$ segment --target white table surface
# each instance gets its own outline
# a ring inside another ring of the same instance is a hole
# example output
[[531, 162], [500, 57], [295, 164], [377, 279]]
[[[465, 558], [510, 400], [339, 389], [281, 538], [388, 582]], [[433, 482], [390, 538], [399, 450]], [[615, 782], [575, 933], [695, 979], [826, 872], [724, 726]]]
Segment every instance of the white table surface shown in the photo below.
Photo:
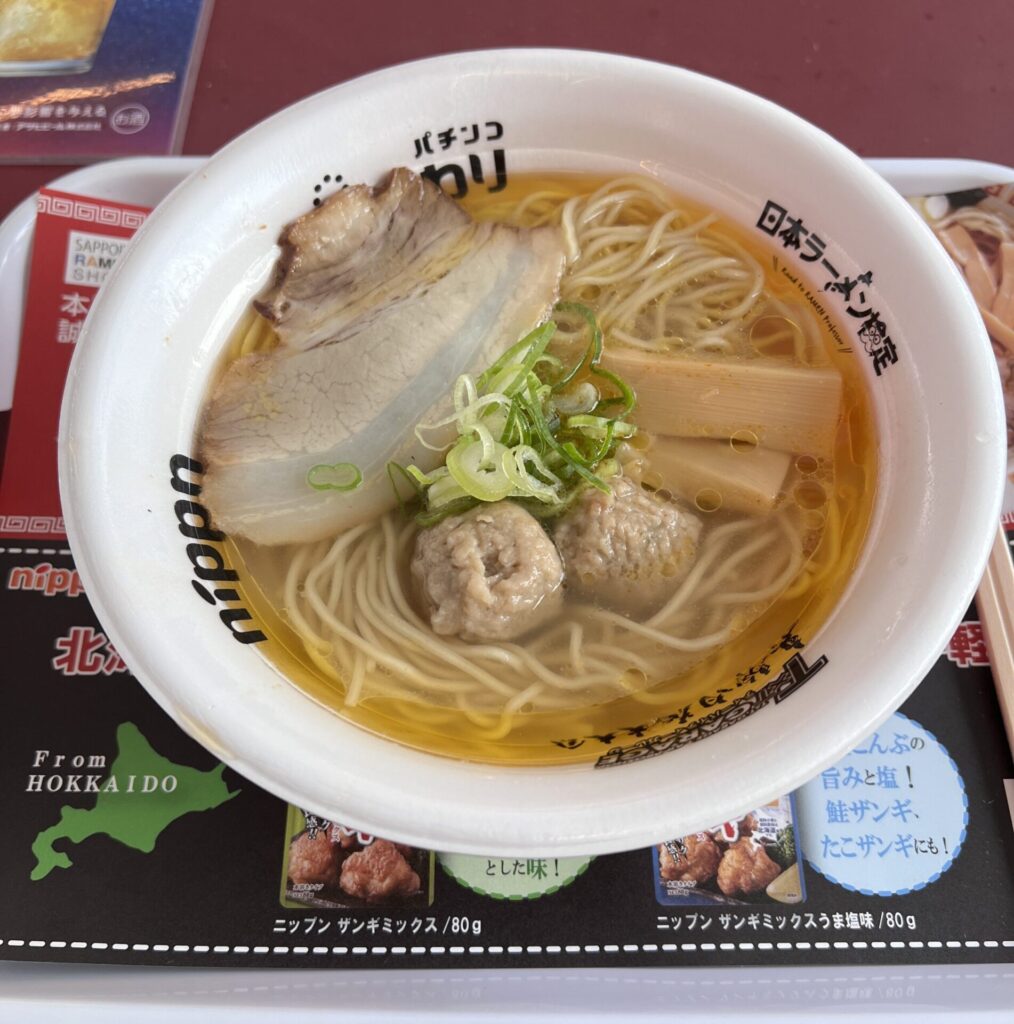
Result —
[[472, 971], [287, 969], [263, 970], [103, 967], [66, 965], [0, 964], [0, 1020], [27, 1024], [93, 1024], [157, 1024], [185, 1021], [311, 1021], [337, 1019], [378, 1024], [391, 1021], [433, 1022], [464, 1021], [492, 1024], [553, 1020], [555, 1024], [592, 1024], [597, 1021], [671, 1022], [677, 1019], [766, 1022], [821, 1021], [903, 1024], [907, 1021], [1009, 1023], [1014, 1019], [1014, 966], [874, 968], [696, 968], [476, 970]]

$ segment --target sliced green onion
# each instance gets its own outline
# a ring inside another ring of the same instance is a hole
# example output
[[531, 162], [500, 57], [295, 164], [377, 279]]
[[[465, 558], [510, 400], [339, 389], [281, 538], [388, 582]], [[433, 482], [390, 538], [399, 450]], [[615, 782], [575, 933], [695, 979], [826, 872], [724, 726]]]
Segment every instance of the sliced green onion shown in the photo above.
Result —
[[[434, 422], [416, 425], [414, 433], [420, 443], [429, 450], [441, 452], [445, 451], [454, 443], [452, 439], [440, 445], [434, 445], [424, 436], [423, 431], [435, 431], [454, 424], [460, 429], [477, 421], [494, 407], [507, 411], [511, 408], [509, 399], [502, 394], [491, 394], [478, 398], [474, 398], [468, 403], [442, 419]], [[462, 375], [456, 384], [466, 379], [468, 375]], [[455, 395], [455, 405], [459, 404], [457, 395]]]
[[506, 388], [516, 382], [523, 369], [523, 364], [519, 363], [512, 363], [505, 367], [491, 379], [487, 385], [491, 392], [506, 394]]
[[568, 430], [580, 430], [589, 437], [598, 438], [604, 437], [608, 428], [612, 431], [611, 436], [619, 438], [626, 438], [634, 436], [638, 430], [635, 426], [624, 421], [595, 415], [582, 415], [568, 416], [565, 425]]
[[[453, 413], [435, 422], [416, 426], [415, 435], [427, 448], [444, 453], [445, 465], [427, 474], [415, 466], [388, 465], [388, 472], [400, 503], [404, 499], [395, 477], [400, 472], [422, 503], [415, 520], [424, 527], [483, 503], [512, 499], [543, 517], [563, 512], [587, 484], [609, 493], [605, 480], [619, 470], [614, 455], [617, 445], [636, 433], [636, 427], [624, 420], [636, 402], [633, 391], [620, 377], [600, 366], [604, 336], [592, 311], [579, 303], [558, 303], [557, 312], [581, 316], [587, 325], [590, 339], [580, 360], [568, 369], [547, 348], [558, 326], [552, 321], [542, 324], [512, 346], [480, 375], [459, 374], [452, 388]], [[609, 385], [606, 396], [592, 379], [578, 379], [581, 374], [593, 375]], [[437, 446], [431, 432], [443, 429], [448, 442]]]
[[424, 473], [416, 466], [411, 464], [403, 469], [415, 482], [423, 488], [433, 485], [439, 480], [448, 475], [446, 467], [440, 467], [428, 474]]
[[511, 494], [512, 484], [502, 466], [502, 453], [509, 450], [498, 442], [492, 442], [492, 448], [487, 459], [483, 443], [464, 441], [454, 446], [447, 454], [447, 467], [451, 476], [466, 493], [481, 501], [492, 502], [501, 500]]
[[472, 428], [481, 447], [481, 455], [477, 467], [484, 470], [492, 470], [499, 456], [499, 447], [502, 447], [502, 443], [494, 441], [491, 432], [482, 424], [477, 424]]
[[555, 323], [549, 321], [536, 331], [535, 336], [514, 380], [503, 389], [503, 394], [509, 397], [515, 393], [527, 382], [528, 376], [536, 364], [542, 357], [556, 329]]
[[617, 423], [610, 421], [599, 443], [599, 444], [593, 451], [590, 458], [598, 469], [598, 463], [604, 460], [606, 456], [614, 448], [614, 434]]
[[[503, 469], [515, 488], [515, 496], [530, 497], [543, 502], [559, 502], [562, 491], [562, 481], [546, 467], [538, 452], [529, 446], [518, 446], [503, 453], [502, 458]], [[527, 463], [532, 463], [535, 473], [530, 472]]]
[[563, 457], [564, 462], [579, 476], [600, 490], [608, 491], [606, 485], [585, 466], [583, 458], [572, 443], [560, 444], [553, 435], [539, 405], [535, 403], [530, 403], [529, 407], [532, 414], [533, 423], [540, 438], [547, 447]]
[[387, 474], [400, 509], [403, 514], [407, 513], [406, 501], [398, 486], [396, 474], [400, 474], [403, 479], [407, 480], [417, 498], [422, 498], [425, 494], [425, 487], [411, 475], [405, 467], [395, 461], [388, 461], [386, 468]]
[[460, 413], [478, 399], [477, 385], [470, 374], [462, 374], [456, 380], [453, 393], [453, 399], [456, 413]]
[[465, 513], [481, 503], [471, 497], [459, 498], [433, 510], [427, 509], [417, 514], [416, 521], [422, 527], [432, 526], [451, 516]]
[[622, 419], [632, 411], [636, 403], [636, 396], [629, 384], [616, 374], [598, 365], [591, 366], [591, 372], [609, 381], [620, 391], [620, 395], [602, 399], [597, 404], [593, 411], [597, 412], [608, 406], [620, 403], [622, 407], [616, 415], [616, 419]]
[[600, 396], [598, 391], [590, 381], [583, 381], [570, 391], [554, 394], [553, 405], [557, 413], [572, 414], [590, 413], [598, 403]]
[[457, 417], [458, 421], [474, 422], [491, 412], [493, 407], [504, 410], [508, 410], [510, 406], [508, 397], [499, 393], [492, 393], [475, 399], [467, 406], [462, 409]]
[[581, 360], [566, 374], [555, 382], [553, 390], [561, 390], [569, 384], [584, 366], [592, 367], [597, 364], [601, 357], [602, 349], [602, 332], [594, 315], [588, 307], [582, 304], [573, 302], [559, 302], [555, 307], [555, 311], [567, 313], [576, 313], [586, 321], [591, 335], [590, 343]]
[[326, 464], [315, 464], [306, 474], [306, 482], [313, 489], [319, 491], [327, 491], [350, 492], [358, 488], [363, 480], [362, 472], [355, 464], [348, 462], [341, 462], [330, 465]]
[[581, 303], [561, 302], [554, 307], [558, 311], [578, 314], [585, 320], [591, 333], [590, 343], [582, 359], [563, 377], [554, 384], [554, 391], [561, 390], [586, 366], [588, 371], [609, 381], [621, 393], [616, 396], [600, 399], [595, 408], [596, 412], [608, 407], [621, 404], [621, 411], [616, 414], [615, 418], [622, 419], [632, 411], [636, 402], [636, 396], [631, 387], [617, 375], [599, 365], [602, 356], [603, 344], [602, 332], [592, 311]]
[[529, 443], [530, 433], [524, 416], [522, 407], [516, 397], [512, 399], [510, 408], [501, 432], [501, 441], [508, 445]]
[[555, 370], [562, 370], [563, 366], [563, 362], [560, 358], [547, 352], [540, 356], [536, 361], [536, 366], [548, 366]]
[[516, 361], [524, 353], [521, 364], [525, 363], [533, 350], [537, 352], [530, 365], [541, 355], [556, 329], [555, 323], [547, 321], [528, 334], [505, 352], [488, 368], [478, 378], [477, 385], [480, 392], [488, 392], [490, 383], [506, 368]]
[[431, 510], [469, 495], [448, 472], [444, 476], [431, 486], [426, 493], [427, 508]]

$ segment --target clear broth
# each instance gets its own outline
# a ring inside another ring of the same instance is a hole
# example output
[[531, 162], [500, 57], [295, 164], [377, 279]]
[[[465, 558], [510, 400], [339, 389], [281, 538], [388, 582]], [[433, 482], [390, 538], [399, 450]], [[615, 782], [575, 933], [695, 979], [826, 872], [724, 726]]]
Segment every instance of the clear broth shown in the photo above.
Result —
[[[816, 480], [828, 499], [819, 512], [838, 529], [813, 531], [819, 540], [796, 579], [741, 633], [667, 679], [625, 696], [574, 710], [519, 712], [508, 735], [490, 740], [462, 710], [410, 700], [369, 696], [353, 707], [344, 706], [342, 687], [321, 673], [270, 594], [278, 591], [281, 549], [261, 549], [239, 538], [228, 541], [229, 557], [241, 574], [243, 597], [268, 639], [257, 648], [290, 682], [325, 707], [373, 733], [434, 754], [491, 763], [536, 764], [585, 762], [604, 754], [612, 742], [624, 743], [670, 733], [679, 726], [681, 709], [694, 706], [698, 720], [705, 711], [735, 702], [776, 677], [792, 651], [779, 647], [779, 639], [790, 633], [809, 643], [841, 599], [860, 554], [872, 513], [877, 473], [876, 439], [872, 411], [857, 358], [814, 316], [828, 364], [841, 375], [843, 412], [830, 462], [801, 455], [787, 480], [785, 500], [795, 500], [805, 511]], [[561, 173], [513, 176], [506, 190], [494, 196], [482, 192], [470, 195], [463, 203], [475, 219], [506, 220], [519, 202], [536, 191], [553, 190], [570, 195], [587, 194], [609, 182], [609, 177]], [[722, 218], [711, 227], [751, 253], [765, 271], [765, 295], [797, 305], [806, 304], [797, 285], [780, 272], [776, 254], [747, 232]], [[226, 361], [250, 348], [251, 320], [245, 320], [236, 333]], [[674, 193], [673, 204], [701, 216], [710, 211]], [[721, 522], [727, 513], [703, 510], [697, 509], [706, 522]]]

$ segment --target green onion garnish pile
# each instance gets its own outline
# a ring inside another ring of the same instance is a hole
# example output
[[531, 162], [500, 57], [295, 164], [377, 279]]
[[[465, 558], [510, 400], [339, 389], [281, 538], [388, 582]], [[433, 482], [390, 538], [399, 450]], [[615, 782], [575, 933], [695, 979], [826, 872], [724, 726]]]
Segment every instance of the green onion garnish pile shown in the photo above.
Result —
[[[569, 368], [547, 350], [558, 323], [546, 322], [515, 344], [477, 378], [465, 373], [456, 379], [453, 391], [454, 413], [441, 421], [416, 427], [418, 440], [434, 450], [446, 451], [445, 465], [427, 474], [414, 465], [388, 464], [388, 472], [401, 502], [398, 479], [409, 482], [421, 506], [415, 517], [425, 527], [482, 503], [512, 498], [542, 518], [561, 513], [583, 487], [590, 485], [608, 493], [607, 479], [619, 470], [613, 457], [618, 443], [636, 434], [636, 428], [625, 420], [635, 406], [635, 393], [621, 378], [601, 366], [602, 333], [591, 310], [577, 303], [558, 303], [557, 315], [582, 318], [589, 339], [581, 359]], [[458, 437], [448, 446], [431, 444], [427, 437], [453, 424]]]

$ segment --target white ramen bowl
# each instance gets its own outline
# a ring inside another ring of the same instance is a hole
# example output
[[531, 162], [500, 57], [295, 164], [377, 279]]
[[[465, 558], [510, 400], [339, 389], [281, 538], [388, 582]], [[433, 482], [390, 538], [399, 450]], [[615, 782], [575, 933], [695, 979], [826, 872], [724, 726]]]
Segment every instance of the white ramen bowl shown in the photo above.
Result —
[[[668, 66], [588, 52], [524, 50], [458, 54], [388, 69], [328, 90], [283, 111], [232, 142], [158, 207], [106, 284], [88, 319], [71, 368], [60, 430], [60, 478], [70, 541], [92, 606], [137, 678], [183, 728], [242, 775], [293, 803], [376, 834], [435, 849], [507, 855], [602, 853], [645, 845], [730, 819], [796, 787], [834, 761], [896, 709], [929, 670], [972, 599], [997, 522], [1005, 463], [1005, 422], [994, 360], [976, 310], [957, 273], [913, 211], [855, 155], [800, 118], [732, 86]], [[250, 644], [237, 643], [220, 616], [235, 604], [201, 600], [175, 509], [169, 459], [193, 453], [197, 418], [214, 366], [233, 327], [271, 274], [280, 229], [343, 181], [375, 181], [394, 165], [447, 167], [446, 186], [458, 173], [471, 188], [488, 188], [496, 182], [494, 150], [501, 150], [508, 173], [542, 168], [646, 173], [760, 233], [759, 220], [782, 256], [830, 309], [825, 260], [843, 277], [874, 271], [866, 298], [888, 329], [897, 362], [888, 362], [882, 337], [862, 341], [841, 302], [834, 309], [869, 385], [879, 438], [880, 475], [871, 529], [845, 597], [796, 664], [823, 667], [802, 686], [786, 671], [756, 700], [705, 726], [702, 742], [662, 742], [634, 757], [632, 736], [618, 766], [498, 767], [427, 755], [370, 734], [318, 705], [288, 681]], [[784, 248], [778, 233], [799, 217], [824, 250]], [[473, 163], [484, 171], [484, 184], [474, 182]]]

